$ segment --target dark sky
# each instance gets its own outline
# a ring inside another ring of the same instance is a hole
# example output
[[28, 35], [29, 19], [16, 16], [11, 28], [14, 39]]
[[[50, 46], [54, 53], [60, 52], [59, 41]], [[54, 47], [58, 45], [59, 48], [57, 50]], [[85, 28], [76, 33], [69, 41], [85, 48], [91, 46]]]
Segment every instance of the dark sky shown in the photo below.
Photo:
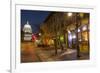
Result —
[[43, 21], [47, 18], [50, 13], [49, 11], [41, 11], [27, 10], [21, 10], [21, 28], [23, 28], [24, 24], [26, 24], [27, 21], [29, 21], [29, 23], [32, 27], [33, 34], [34, 33], [35, 33], [39, 31], [39, 25], [40, 27], [41, 23], [43, 23]]

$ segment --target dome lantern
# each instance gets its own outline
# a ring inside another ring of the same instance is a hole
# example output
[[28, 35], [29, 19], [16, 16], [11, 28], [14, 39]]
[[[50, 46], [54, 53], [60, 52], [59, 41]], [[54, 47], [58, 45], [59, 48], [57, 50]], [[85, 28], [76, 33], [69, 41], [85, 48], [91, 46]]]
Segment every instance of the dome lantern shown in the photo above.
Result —
[[24, 26], [23, 28], [23, 32], [27, 33], [25, 32], [29, 33], [32, 33], [32, 29], [31, 26], [28, 21], [27, 22]]

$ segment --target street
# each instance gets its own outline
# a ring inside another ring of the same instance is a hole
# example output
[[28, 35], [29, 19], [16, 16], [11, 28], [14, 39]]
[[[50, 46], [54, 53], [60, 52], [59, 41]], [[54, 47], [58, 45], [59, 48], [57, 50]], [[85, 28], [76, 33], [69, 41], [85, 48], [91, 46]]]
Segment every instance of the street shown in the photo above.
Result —
[[73, 12], [61, 12], [43, 11], [38, 11], [22, 10], [21, 13], [21, 19], [22, 17], [21, 24], [21, 63], [34, 62], [44, 62], [57, 61], [61, 61], [84, 60], [89, 60], [90, 58], [90, 37], [89, 39], [90, 30], [89, 25], [90, 27], [89, 18], [90, 20], [90, 15], [89, 13]]
[[[51, 47], [46, 47], [42, 48], [44, 47], [39, 47], [35, 46], [33, 42], [23, 42], [21, 45], [21, 63], [34, 62], [43, 62], [58, 61], [62, 61], [73, 60], [77, 60], [77, 52], [76, 50], [69, 49], [62, 51], [61, 50], [61, 49], [56, 50], [58, 51], [57, 55], [55, 55], [55, 49]], [[82, 57], [78, 58], [78, 60], [88, 59], [88, 55], [86, 54], [81, 54], [81, 56]]]
[[40, 61], [36, 54], [35, 49], [36, 51], [36, 49], [33, 43], [31, 42], [23, 42], [21, 45], [21, 61], [22, 63], [26, 62], [24, 63], [29, 62], [36, 62]]

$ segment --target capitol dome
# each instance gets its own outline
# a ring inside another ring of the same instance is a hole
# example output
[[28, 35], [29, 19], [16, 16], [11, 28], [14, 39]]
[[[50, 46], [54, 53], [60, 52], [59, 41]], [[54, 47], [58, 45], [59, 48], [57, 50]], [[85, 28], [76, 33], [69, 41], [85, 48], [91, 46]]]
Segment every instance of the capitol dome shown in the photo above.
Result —
[[25, 33], [32, 33], [32, 29], [31, 26], [27, 20], [27, 23], [24, 25], [23, 30]]

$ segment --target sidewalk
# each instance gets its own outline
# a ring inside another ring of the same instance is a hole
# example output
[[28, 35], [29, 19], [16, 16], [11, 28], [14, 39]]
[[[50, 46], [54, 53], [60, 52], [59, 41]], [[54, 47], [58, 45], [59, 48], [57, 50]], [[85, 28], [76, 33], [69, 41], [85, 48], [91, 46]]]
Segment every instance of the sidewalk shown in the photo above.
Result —
[[53, 53], [54, 55], [54, 50], [48, 51], [50, 50], [40, 50], [43, 48], [38, 48], [36, 52], [37, 54], [37, 55], [42, 62], [53, 61], [57, 61], [56, 57], [55, 59], [54, 57]]
[[38, 48], [37, 53], [37, 54], [41, 61], [45, 62], [50, 61], [62, 61], [66, 60], [64, 61], [69, 60], [76, 60], [77, 58], [77, 51], [72, 49], [68, 49], [63, 51], [64, 52], [60, 51], [60, 50], [59, 48], [58, 53], [59, 54], [55, 55], [55, 50], [54, 49], [50, 50], [42, 50], [42, 48]]

